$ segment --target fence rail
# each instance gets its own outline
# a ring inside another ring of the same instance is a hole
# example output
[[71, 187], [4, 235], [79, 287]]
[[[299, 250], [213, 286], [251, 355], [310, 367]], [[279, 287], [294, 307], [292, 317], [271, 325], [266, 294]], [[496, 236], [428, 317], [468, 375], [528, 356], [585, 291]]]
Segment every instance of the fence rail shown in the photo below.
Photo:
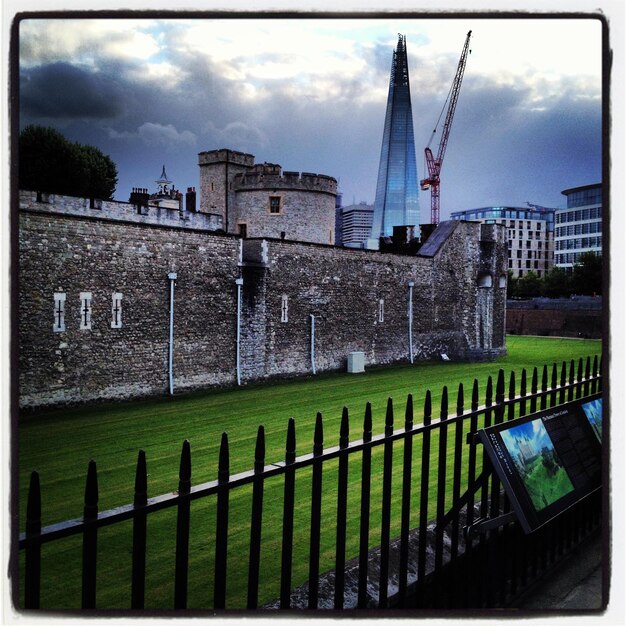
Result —
[[[447, 387], [443, 387], [438, 419], [434, 417], [430, 390], [426, 392], [422, 423], [414, 424], [413, 397], [408, 395], [402, 427], [394, 428], [394, 403], [388, 399], [384, 433], [373, 436], [371, 404], [366, 404], [362, 439], [349, 441], [349, 411], [343, 409], [338, 446], [325, 448], [322, 415], [317, 413], [312, 453], [296, 457], [296, 431], [293, 417], [288, 424], [284, 460], [266, 464], [264, 426], [258, 429], [252, 470], [230, 475], [228, 434], [222, 434], [217, 480], [191, 485], [191, 450], [188, 440], [182, 446], [178, 490], [149, 499], [145, 452], [138, 451], [134, 502], [111, 510], [98, 512], [98, 482], [95, 460], [88, 464], [83, 517], [41, 528], [41, 493], [38, 472], [31, 474], [25, 528], [19, 537], [19, 549], [24, 551], [24, 608], [36, 609], [40, 607], [41, 569], [41, 545], [82, 533], [82, 609], [96, 608], [97, 548], [99, 529], [132, 519], [132, 573], [130, 608], [144, 609], [146, 589], [146, 539], [149, 514], [176, 506], [177, 511], [173, 609], [187, 608], [191, 501], [213, 496], [216, 500], [215, 550], [213, 604], [214, 609], [226, 609], [228, 558], [229, 497], [232, 491], [246, 485], [252, 485], [252, 500], [248, 568], [247, 609], [258, 609], [265, 481], [273, 477], [284, 476], [279, 608], [286, 609], [294, 607], [292, 576], [294, 528], [295, 476], [300, 469], [311, 467], [308, 590], [304, 608], [332, 607], [339, 610], [346, 606], [346, 559], [355, 559], [358, 571], [356, 598], [349, 608], [428, 606], [443, 608], [467, 606], [500, 606], [521, 590], [600, 522], [598, 504], [587, 504], [564, 516], [557, 531], [554, 525], [525, 540], [515, 522], [477, 538], [465, 537], [464, 529], [478, 517], [495, 517], [511, 508], [473, 435], [479, 429], [599, 392], [602, 385], [598, 356], [560, 366], [544, 366], [540, 377], [535, 367], [529, 384], [526, 370], [522, 370], [518, 394], [515, 373], [511, 373], [506, 394], [504, 371], [500, 369], [494, 394], [492, 377], [488, 378], [484, 404], [480, 405], [478, 380], [474, 380], [469, 408], [465, 407], [463, 384], [459, 385], [454, 412], [450, 413]], [[320, 551], [323, 466], [334, 458], [338, 461], [337, 474], [335, 561], [332, 605], [320, 598]], [[361, 462], [358, 554], [346, 554], [346, 531], [349, 457], [358, 454]], [[370, 565], [372, 451], [382, 446], [382, 504], [377, 579]], [[391, 537], [392, 481], [394, 442], [403, 441], [400, 490], [400, 537]], [[429, 520], [430, 478], [436, 478], [435, 518]], [[414, 441], [421, 445], [421, 462], [417, 467], [413, 460]], [[411, 501], [419, 501], [419, 513], [413, 524], [411, 517]], [[494, 576], [485, 570], [497, 561], [501, 576]], [[419, 471], [419, 492], [411, 492]], [[451, 468], [452, 488], [447, 487], [447, 472]], [[397, 565], [390, 574], [391, 551]], [[503, 549], [511, 558], [497, 560]], [[378, 589], [377, 597], [372, 598], [372, 582]], [[431, 462], [436, 444], [436, 463]], [[449, 447], [454, 458], [449, 465]], [[451, 593], [449, 582], [458, 590]]]

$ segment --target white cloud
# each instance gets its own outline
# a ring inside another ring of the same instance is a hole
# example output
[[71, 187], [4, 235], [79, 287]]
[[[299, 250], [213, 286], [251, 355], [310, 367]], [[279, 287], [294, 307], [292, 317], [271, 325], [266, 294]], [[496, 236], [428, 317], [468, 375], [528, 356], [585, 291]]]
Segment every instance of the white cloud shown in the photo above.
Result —
[[180, 132], [172, 125], [164, 125], [150, 122], [146, 122], [139, 127], [136, 132], [130, 132], [126, 131], [120, 132], [110, 129], [108, 131], [109, 137], [113, 139], [138, 139], [150, 146], [172, 146], [178, 144], [195, 145], [196, 141], [196, 136], [191, 132], [187, 130]]

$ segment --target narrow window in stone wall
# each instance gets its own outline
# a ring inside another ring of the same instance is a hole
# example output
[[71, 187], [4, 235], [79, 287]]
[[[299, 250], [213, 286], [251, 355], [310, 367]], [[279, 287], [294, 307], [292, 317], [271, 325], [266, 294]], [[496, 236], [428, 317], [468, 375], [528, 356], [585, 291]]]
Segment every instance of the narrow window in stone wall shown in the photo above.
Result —
[[281, 322], [285, 323], [288, 322], [288, 296], [286, 295], [282, 295], [281, 308]]
[[378, 322], [380, 323], [384, 322], [384, 299], [379, 299], [378, 308]]
[[112, 313], [111, 328], [122, 328], [122, 305], [123, 293], [112, 293]]
[[80, 309], [80, 329], [91, 330], [92, 310], [92, 296], [91, 292], [80, 292], [80, 300], [81, 304]]
[[269, 210], [270, 214], [280, 214], [282, 209], [281, 204], [281, 196], [269, 196]]
[[65, 307], [66, 293], [58, 292], [54, 294], [54, 313], [53, 332], [61, 332], [65, 331]]

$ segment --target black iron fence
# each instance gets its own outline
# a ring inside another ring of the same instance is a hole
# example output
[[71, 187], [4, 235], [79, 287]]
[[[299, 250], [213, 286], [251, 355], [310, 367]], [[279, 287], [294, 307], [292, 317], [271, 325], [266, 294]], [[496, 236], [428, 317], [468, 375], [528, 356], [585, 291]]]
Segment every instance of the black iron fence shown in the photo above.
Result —
[[[95, 461], [88, 464], [83, 517], [41, 528], [41, 494], [37, 472], [31, 474], [25, 530], [19, 537], [19, 549], [24, 551], [24, 608], [40, 608], [42, 545], [73, 535], [82, 535], [82, 609], [100, 608], [97, 601], [98, 536], [101, 528], [132, 520], [132, 578], [127, 605], [112, 608], [144, 609], [146, 592], [146, 543], [149, 515], [165, 509], [177, 508], [175, 559], [171, 569], [174, 580], [173, 609], [187, 609], [192, 500], [214, 497], [216, 504], [213, 599], [207, 598], [206, 609], [240, 608], [226, 606], [229, 527], [229, 502], [233, 491], [247, 485], [251, 493], [251, 519], [247, 559], [247, 609], [258, 609], [265, 483], [273, 477], [283, 476], [281, 557], [279, 597], [273, 606], [280, 608], [436, 608], [505, 606], [601, 523], [601, 499], [597, 492], [533, 534], [524, 536], [515, 520], [475, 537], [464, 532], [477, 519], [499, 517], [511, 507], [474, 435], [477, 430], [601, 391], [602, 381], [597, 357], [550, 368], [544, 366], [540, 377], [536, 367], [529, 381], [523, 369], [518, 386], [515, 373], [511, 373], [506, 391], [505, 374], [500, 369], [494, 391], [492, 378], [488, 379], [484, 403], [479, 405], [479, 385], [475, 379], [468, 408], [465, 401], [463, 385], [459, 385], [455, 408], [450, 412], [447, 387], [443, 388], [438, 416], [434, 416], [430, 390], [426, 394], [421, 423], [415, 424], [412, 395], [408, 395], [402, 427], [394, 429], [393, 400], [388, 400], [384, 433], [373, 436], [371, 405], [366, 405], [362, 439], [350, 442], [348, 410], [343, 411], [338, 446], [324, 448], [322, 414], [317, 415], [312, 453], [296, 457], [296, 433], [294, 419], [289, 420], [284, 461], [266, 464], [264, 426], [258, 428], [253, 470], [230, 475], [228, 436], [222, 434], [217, 480], [197, 485], [191, 484], [191, 453], [188, 441], [183, 442], [177, 491], [149, 499], [145, 452], [139, 451], [133, 503], [103, 512], [98, 511], [98, 481]], [[308, 531], [308, 582], [300, 595], [293, 590], [295, 475], [305, 467], [310, 470], [310, 514]], [[333, 459], [336, 463], [336, 501], [334, 573], [320, 574], [320, 539], [324, 531], [321, 524], [323, 466]], [[349, 458], [359, 457], [360, 475], [359, 538], [358, 553], [346, 553]], [[382, 503], [379, 528], [372, 528], [372, 453], [382, 454]], [[377, 532], [379, 549], [371, 550], [371, 534]], [[399, 520], [392, 520], [392, 511], [400, 509]], [[392, 537], [392, 528], [399, 528], [399, 536]], [[392, 508], [392, 496], [401, 503]]]

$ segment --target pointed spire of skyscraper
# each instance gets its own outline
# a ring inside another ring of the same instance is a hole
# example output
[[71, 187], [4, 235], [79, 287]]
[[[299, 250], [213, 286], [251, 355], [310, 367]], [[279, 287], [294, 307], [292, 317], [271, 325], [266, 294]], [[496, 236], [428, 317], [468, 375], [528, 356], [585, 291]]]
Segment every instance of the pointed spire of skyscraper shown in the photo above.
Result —
[[417, 174], [406, 45], [406, 37], [400, 34], [393, 56], [387, 105], [378, 176], [371, 238], [378, 239], [381, 235], [393, 235], [393, 226], [404, 225], [419, 226], [418, 181]]

